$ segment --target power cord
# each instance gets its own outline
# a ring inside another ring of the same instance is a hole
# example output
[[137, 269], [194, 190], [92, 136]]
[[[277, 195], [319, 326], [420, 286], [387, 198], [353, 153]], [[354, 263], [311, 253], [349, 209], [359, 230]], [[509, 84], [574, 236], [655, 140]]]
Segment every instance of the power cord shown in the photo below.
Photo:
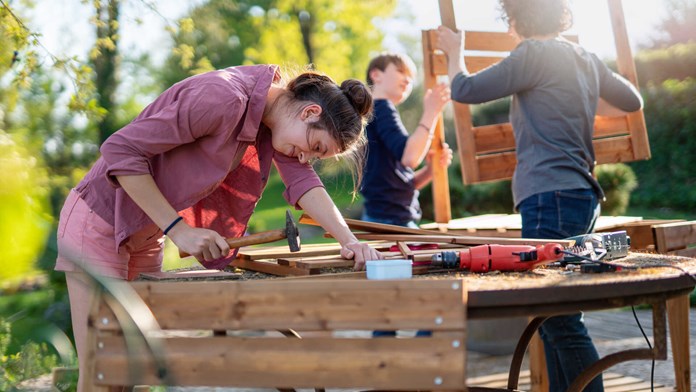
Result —
[[[635, 310], [635, 306], [631, 306], [632, 312], [635, 320], [648, 346], [651, 351], [653, 348], [648, 337], [647, 336], [639, 320]], [[651, 377], [650, 382], [651, 388], [651, 392], [654, 392], [654, 380], [655, 360], [654, 356], [651, 361]]]

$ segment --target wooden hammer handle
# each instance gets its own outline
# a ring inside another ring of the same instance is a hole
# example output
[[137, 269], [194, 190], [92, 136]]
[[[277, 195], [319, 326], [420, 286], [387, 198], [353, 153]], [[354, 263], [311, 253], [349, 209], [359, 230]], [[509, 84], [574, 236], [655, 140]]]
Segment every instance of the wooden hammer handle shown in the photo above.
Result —
[[[266, 243], [276, 241], [282, 239], [287, 238], [286, 231], [285, 229], [277, 229], [275, 230], [266, 231], [237, 238], [226, 238], [225, 240], [230, 247], [231, 248], [238, 248], [244, 246]], [[179, 254], [180, 258], [191, 256], [190, 254], [180, 251]]]

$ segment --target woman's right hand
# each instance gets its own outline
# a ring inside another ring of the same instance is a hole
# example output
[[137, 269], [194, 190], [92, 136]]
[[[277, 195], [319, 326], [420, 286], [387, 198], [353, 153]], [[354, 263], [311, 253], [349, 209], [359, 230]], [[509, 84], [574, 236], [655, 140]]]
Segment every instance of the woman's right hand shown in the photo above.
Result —
[[199, 262], [215, 260], [228, 255], [230, 251], [230, 247], [222, 236], [215, 231], [207, 229], [192, 227], [182, 221], [170, 230], [167, 235], [178, 248], [180, 252], [188, 253], [196, 258]]
[[463, 49], [464, 43], [464, 36], [461, 31], [454, 31], [444, 26], [439, 26], [436, 32], [436, 41], [434, 45], [436, 49], [442, 50], [446, 55], [449, 62], [458, 61]]

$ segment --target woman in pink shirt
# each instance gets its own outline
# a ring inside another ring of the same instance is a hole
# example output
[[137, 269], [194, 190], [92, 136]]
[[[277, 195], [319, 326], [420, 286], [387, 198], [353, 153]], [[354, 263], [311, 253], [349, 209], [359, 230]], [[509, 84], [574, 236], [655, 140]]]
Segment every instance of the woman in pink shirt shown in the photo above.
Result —
[[[195, 256], [206, 268], [224, 268], [237, 253], [223, 239], [241, 236], [268, 180], [271, 163], [275, 164], [286, 187], [284, 195], [288, 203], [304, 210], [340, 242], [342, 257], [355, 260], [355, 270], [363, 269], [366, 260], [383, 258], [378, 252], [357, 240], [347, 226], [310, 164], [315, 159], [345, 156], [360, 164], [359, 148], [364, 142], [363, 129], [372, 107], [372, 98], [367, 88], [358, 80], [346, 80], [339, 86], [328, 77], [312, 72], [304, 73], [285, 84], [274, 64], [226, 68], [187, 78], [165, 91], [129, 124], [112, 135], [101, 147], [101, 156], [85, 177], [70, 193], [61, 212], [58, 230], [58, 255], [56, 270], [65, 271], [71, 305], [73, 326], [81, 371], [85, 365], [83, 351], [89, 305], [94, 291], [82, 269], [108, 277], [133, 280], [142, 272], [155, 272], [161, 269], [165, 234], [180, 250]], [[81, 379], [77, 390], [83, 390]]]

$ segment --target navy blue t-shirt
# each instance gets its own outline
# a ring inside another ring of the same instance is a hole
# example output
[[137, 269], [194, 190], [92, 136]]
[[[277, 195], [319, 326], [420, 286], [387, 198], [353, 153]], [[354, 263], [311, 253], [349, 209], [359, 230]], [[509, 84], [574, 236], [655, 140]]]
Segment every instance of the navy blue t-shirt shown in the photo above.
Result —
[[396, 107], [387, 99], [376, 99], [374, 103], [373, 119], [366, 127], [368, 141], [367, 160], [360, 192], [364, 199], [365, 212], [371, 217], [383, 219], [394, 219], [404, 222], [421, 220], [421, 211], [418, 201], [418, 193], [414, 185], [414, 170], [401, 164], [401, 160], [406, 144], [409, 135], [402, 122]]

